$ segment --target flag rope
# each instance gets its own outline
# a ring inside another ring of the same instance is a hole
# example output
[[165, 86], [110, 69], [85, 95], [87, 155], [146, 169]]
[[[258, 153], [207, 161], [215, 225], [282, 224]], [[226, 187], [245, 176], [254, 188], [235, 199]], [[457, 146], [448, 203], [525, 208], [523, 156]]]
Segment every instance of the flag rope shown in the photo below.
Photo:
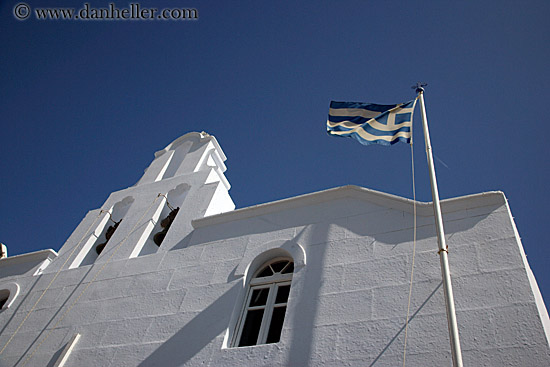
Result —
[[93, 284], [99, 275], [110, 262], [111, 260], [117, 252], [121, 245], [125, 243], [129, 236], [134, 232], [138, 225], [149, 211], [157, 200], [163, 194], [159, 194], [151, 203], [149, 207], [144, 211], [142, 215], [125, 237], [114, 249], [111, 255], [92, 279], [85, 287], [65, 312], [50, 330], [50, 331], [34, 349], [31, 353], [25, 360], [22, 365], [22, 367], [26, 365], [40, 347], [56, 329], [57, 327], [83, 295], [92, 283]]
[[411, 162], [412, 182], [413, 204], [413, 245], [412, 258], [411, 271], [409, 292], [407, 310], [406, 320], [405, 327], [404, 346], [403, 353], [403, 367], [405, 367], [406, 357], [406, 353], [408, 328], [410, 313], [410, 309], [412, 294], [413, 280], [414, 276], [415, 254], [416, 250], [417, 228], [417, 221], [416, 200], [415, 177], [414, 154], [413, 146], [413, 142], [412, 131], [411, 133], [411, 140], [410, 144], [411, 154]]

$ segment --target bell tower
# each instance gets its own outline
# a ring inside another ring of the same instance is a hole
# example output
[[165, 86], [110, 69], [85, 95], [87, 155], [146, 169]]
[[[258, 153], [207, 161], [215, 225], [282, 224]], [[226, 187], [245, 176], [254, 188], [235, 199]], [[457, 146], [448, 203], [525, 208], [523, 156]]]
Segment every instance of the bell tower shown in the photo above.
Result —
[[230, 185], [224, 175], [226, 158], [215, 137], [204, 132], [190, 132], [180, 137], [158, 152], [140, 179], [134, 186], [111, 193], [105, 203], [99, 208], [89, 212], [59, 251], [59, 257], [47, 268], [47, 272], [57, 271], [61, 268], [77, 268], [93, 264], [138, 257], [185, 246], [192, 229], [191, 220], [233, 210], [235, 206], [228, 192]]

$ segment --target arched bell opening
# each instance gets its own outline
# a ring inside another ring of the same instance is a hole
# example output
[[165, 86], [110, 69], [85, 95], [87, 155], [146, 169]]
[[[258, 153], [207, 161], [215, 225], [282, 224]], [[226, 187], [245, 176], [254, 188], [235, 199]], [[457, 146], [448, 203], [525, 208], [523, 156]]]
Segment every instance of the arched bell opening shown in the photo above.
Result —
[[166, 194], [158, 193], [158, 205], [152, 216], [148, 222], [146, 227], [130, 256], [131, 257], [143, 256], [156, 253], [161, 245], [166, 246], [167, 241], [171, 241], [169, 233], [179, 214], [181, 218], [180, 208], [183, 208], [183, 204], [190, 187], [186, 184], [180, 184]]
[[129, 196], [118, 202], [108, 210], [101, 210], [97, 220], [97, 225], [93, 231], [90, 234], [79, 253], [69, 267], [70, 268], [86, 265], [93, 264], [106, 247], [107, 245], [111, 245], [111, 240], [120, 224], [122, 222], [122, 218], [125, 217], [134, 201], [132, 197]]

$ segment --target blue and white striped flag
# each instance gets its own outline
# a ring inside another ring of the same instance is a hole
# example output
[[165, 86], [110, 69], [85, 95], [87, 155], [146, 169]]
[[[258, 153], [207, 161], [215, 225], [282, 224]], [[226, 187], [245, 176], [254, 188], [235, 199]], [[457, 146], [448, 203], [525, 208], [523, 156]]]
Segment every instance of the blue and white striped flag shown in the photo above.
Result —
[[357, 102], [339, 102], [331, 101], [327, 125], [327, 133], [330, 135], [354, 138], [362, 144], [367, 145], [373, 144], [390, 145], [400, 142], [410, 143], [412, 127], [412, 120], [416, 99], [405, 103], [393, 105], [381, 105]]

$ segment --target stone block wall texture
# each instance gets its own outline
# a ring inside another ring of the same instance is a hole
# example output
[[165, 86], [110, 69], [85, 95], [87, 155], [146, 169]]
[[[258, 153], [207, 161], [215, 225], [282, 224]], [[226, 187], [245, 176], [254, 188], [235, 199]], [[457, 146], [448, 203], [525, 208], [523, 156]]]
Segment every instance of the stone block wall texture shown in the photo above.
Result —
[[[223, 176], [225, 157], [213, 136], [193, 133], [182, 136], [159, 153], [137, 185], [111, 194], [101, 209], [108, 210], [121, 202], [131, 202], [121, 225], [100, 255], [91, 264], [78, 266], [73, 259], [97, 229], [100, 208], [89, 212], [55, 257], [49, 253], [36, 253], [0, 260], [0, 289], [20, 289], [13, 303], [0, 311], [0, 366], [54, 366], [75, 334], [81, 334], [64, 366], [140, 367], [213, 366], [402, 366], [406, 320], [413, 255], [413, 201], [353, 186], [348, 186], [233, 211], [234, 206], [227, 192], [229, 185]], [[538, 287], [528, 264], [503, 193], [495, 192], [445, 200], [442, 204], [460, 336], [465, 366], [550, 366], [549, 332], [550, 324]], [[452, 366], [433, 215], [430, 203], [417, 203], [417, 236], [406, 354], [407, 366]], [[232, 344], [251, 275], [271, 256], [293, 256], [295, 267], [282, 334], [279, 343], [236, 348]], [[182, 192], [182, 207], [159, 249], [141, 256], [135, 247], [154, 234], [146, 232], [156, 224], [154, 214], [159, 193]]]
[[[68, 359], [67, 366], [101, 365], [110, 366], [393, 366], [402, 364], [406, 314], [412, 258], [412, 215], [408, 212], [343, 197], [290, 209], [280, 205], [272, 211], [247, 218], [200, 226], [193, 230], [185, 246], [131, 259], [120, 259], [34, 276], [30, 273], [3, 278], [0, 283], [17, 282], [22, 290], [13, 306], [0, 314], [0, 347], [8, 344], [0, 356], [2, 366], [50, 366], [76, 332], [82, 335]], [[470, 199], [471, 209], [452, 212], [445, 222], [459, 327], [465, 365], [486, 366], [545, 366], [550, 360], [548, 341], [539, 309], [523, 258], [522, 249], [505, 202], [478, 208], [474, 199]], [[239, 348], [230, 347], [227, 340], [233, 335], [246, 291], [245, 278], [249, 259], [275, 247], [289, 248], [293, 243], [305, 253], [305, 263], [295, 269], [282, 337], [279, 343]], [[407, 340], [407, 365], [451, 365], [447, 326], [434, 227], [429, 217], [420, 217], [416, 247], [414, 280]]]

